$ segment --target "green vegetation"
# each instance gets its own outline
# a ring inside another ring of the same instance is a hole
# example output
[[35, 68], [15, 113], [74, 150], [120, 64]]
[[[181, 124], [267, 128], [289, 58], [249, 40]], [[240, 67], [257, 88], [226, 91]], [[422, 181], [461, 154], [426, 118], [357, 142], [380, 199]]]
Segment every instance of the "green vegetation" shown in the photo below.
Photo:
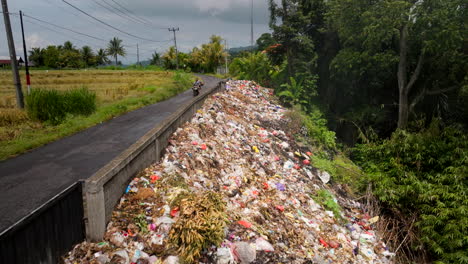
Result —
[[96, 111], [96, 94], [83, 87], [80, 89], [75, 89], [68, 91], [47, 90], [39, 89], [34, 89], [30, 94], [26, 96], [26, 108], [30, 118], [40, 121], [47, 121], [54, 125], [61, 123], [65, 118], [67, 114], [88, 116]]
[[[72, 107], [79, 112], [67, 115], [60, 124], [42, 123], [29, 118], [24, 111], [12, 108], [0, 108], [0, 160], [5, 159], [43, 145], [66, 136], [70, 135], [128, 112], [156, 102], [162, 101], [174, 96], [191, 86], [186, 84], [194, 79], [192, 75], [181, 72], [177, 73], [147, 70], [143, 71], [97, 71], [69, 71], [31, 72], [49, 86], [55, 88], [58, 94], [64, 93], [68, 87], [72, 88], [77, 82], [81, 82], [97, 95], [97, 110], [87, 117], [79, 114], [90, 107]], [[83, 93], [78, 91], [76, 101], [81, 100]], [[5, 75], [5, 82], [9, 81], [9, 76]], [[0, 76], [0, 81], [4, 80]], [[92, 93], [87, 94], [92, 97]]]
[[118, 65], [118, 55], [123, 56], [127, 55], [126, 54], [126, 52], [123, 46], [122, 45], [122, 40], [118, 39], [119, 38], [114, 37], [109, 43], [106, 51], [109, 56], [113, 56], [115, 59], [115, 65]]
[[435, 120], [429, 127], [413, 133], [400, 130], [393, 134], [391, 138], [358, 146], [355, 152], [356, 158], [367, 174], [363, 181], [372, 183], [374, 187], [374, 194], [387, 205], [397, 208], [408, 215], [418, 214], [417, 226], [421, 234], [420, 238], [438, 258], [440, 263], [468, 263], [467, 253], [468, 241], [468, 137], [456, 126], [442, 127], [439, 121]]
[[138, 214], [140, 215], [136, 216], [134, 220], [139, 229], [142, 234], [147, 234], [149, 232], [148, 228], [148, 224], [146, 219], [146, 215], [144, 214]]
[[[196, 72], [212, 73], [216, 72], [217, 68], [225, 63], [225, 57], [228, 55], [224, 52], [225, 46], [221, 44], [222, 40], [220, 36], [212, 35], [209, 42], [210, 43], [202, 44], [201, 48], [195, 46], [190, 53], [178, 52], [179, 69], [182, 69], [189, 72], [191, 71]], [[174, 46], [172, 46], [161, 56], [163, 64], [166, 69], [176, 69], [176, 51]]]
[[312, 197], [315, 201], [321, 205], [327, 210], [333, 212], [335, 218], [341, 221], [343, 221], [343, 217], [341, 215], [342, 208], [339, 206], [337, 202], [335, 197], [329, 191], [325, 189], [320, 189], [315, 196]]

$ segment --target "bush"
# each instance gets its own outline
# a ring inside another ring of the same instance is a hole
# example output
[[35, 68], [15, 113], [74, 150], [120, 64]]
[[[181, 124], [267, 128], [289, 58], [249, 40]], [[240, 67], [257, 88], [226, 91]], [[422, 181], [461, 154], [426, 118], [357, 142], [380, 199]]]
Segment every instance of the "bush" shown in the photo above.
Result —
[[55, 90], [33, 89], [30, 94], [26, 96], [26, 108], [29, 116], [33, 119], [45, 122], [49, 122], [54, 125], [61, 123], [66, 117], [67, 113], [77, 115], [89, 115], [96, 111], [96, 94], [90, 91], [86, 88], [82, 88], [64, 92]]
[[316, 195], [312, 197], [315, 201], [321, 205], [327, 210], [332, 211], [335, 217], [335, 218], [339, 220], [339, 221], [343, 221], [342, 213], [342, 209], [338, 204], [336, 199], [333, 194], [329, 191], [325, 189], [322, 189], [318, 190]]
[[97, 107], [96, 102], [96, 94], [88, 90], [88, 89], [84, 87], [79, 89], [75, 89], [65, 92], [63, 96], [65, 100], [66, 112], [71, 114], [78, 115], [82, 115], [87, 116], [95, 112]]
[[468, 263], [468, 198], [467, 194], [468, 186], [468, 138], [461, 128], [454, 126], [440, 129], [439, 121], [434, 121], [429, 128], [417, 133], [412, 133], [405, 131], [396, 131], [391, 138], [380, 142], [358, 145], [355, 152], [357, 160], [369, 175], [363, 180], [372, 182], [374, 186], [374, 194], [383, 202], [392, 207], [397, 207], [408, 215], [418, 215], [417, 226], [419, 230], [421, 239], [440, 262], [436, 263]]
[[30, 94], [26, 96], [26, 108], [29, 116], [33, 119], [41, 121], [47, 121], [55, 125], [61, 123], [65, 119], [66, 115], [66, 107], [64, 98], [59, 91], [55, 90], [33, 89]]
[[177, 71], [173, 77], [173, 79], [176, 84], [176, 86], [177, 92], [181, 92], [184, 91], [190, 87], [192, 87], [191, 86], [193, 82], [193, 78], [191, 74], [186, 73], [182, 71]]
[[307, 114], [302, 111], [296, 106], [293, 110], [288, 113], [288, 117], [291, 119], [291, 124], [294, 127], [290, 129], [293, 134], [297, 134], [299, 133], [306, 134], [308, 143], [320, 148], [325, 148], [326, 150], [334, 152], [337, 149], [335, 132], [329, 130], [327, 126], [327, 120], [323, 116], [322, 112], [318, 108], [314, 106], [311, 107], [311, 111]]

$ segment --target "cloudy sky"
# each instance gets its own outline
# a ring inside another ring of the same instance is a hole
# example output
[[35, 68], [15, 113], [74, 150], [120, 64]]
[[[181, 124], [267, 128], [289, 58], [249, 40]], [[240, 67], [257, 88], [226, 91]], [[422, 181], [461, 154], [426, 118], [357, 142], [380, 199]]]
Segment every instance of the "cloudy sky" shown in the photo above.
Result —
[[[65, 0], [69, 3], [126, 33], [119, 32], [102, 24], [83, 14], [61, 0], [8, 0], [10, 13], [18, 13], [20, 9], [29, 17], [25, 17], [25, 31], [28, 49], [32, 47], [45, 47], [52, 44], [58, 45], [69, 39], [77, 47], [88, 45], [94, 49], [103, 48], [107, 45], [107, 40], [115, 36], [122, 39], [128, 54], [123, 63], [136, 62], [136, 43], [140, 45], [140, 60], [148, 59], [153, 51], [163, 52], [172, 44], [172, 32], [168, 31], [167, 27], [179, 27], [177, 34], [177, 43], [180, 49], [185, 52], [192, 48], [208, 41], [209, 37], [213, 34], [219, 35], [226, 39], [229, 47], [247, 46], [250, 42], [250, 0]], [[258, 38], [262, 33], [269, 31], [268, 24], [269, 14], [267, 0], [254, 0], [254, 39]], [[11, 15], [12, 24], [17, 53], [22, 56], [23, 52], [19, 16]], [[5, 28], [2, 17], [0, 24], [0, 56], [8, 56], [8, 50], [5, 32]], [[96, 38], [85, 37], [38, 21], [33, 19], [35, 18], [81, 32]], [[134, 37], [124, 34], [131, 33]], [[147, 40], [158, 41], [164, 42], [151, 42]]]

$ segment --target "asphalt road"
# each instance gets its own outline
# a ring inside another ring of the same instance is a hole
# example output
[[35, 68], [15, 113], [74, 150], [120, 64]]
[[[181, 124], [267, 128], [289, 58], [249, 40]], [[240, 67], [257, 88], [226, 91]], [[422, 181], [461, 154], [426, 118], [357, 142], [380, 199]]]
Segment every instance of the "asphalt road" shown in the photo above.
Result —
[[[156, 125], [178, 109], [178, 107], [193, 99], [192, 91], [190, 89], [168, 100], [144, 107], [73, 135], [54, 142], [14, 158], [0, 162], [0, 233], [4, 230], [77, 181], [88, 178], [130, 146]], [[219, 79], [209, 76], [202, 76], [206, 85], [202, 90], [202, 94], [218, 83]]]

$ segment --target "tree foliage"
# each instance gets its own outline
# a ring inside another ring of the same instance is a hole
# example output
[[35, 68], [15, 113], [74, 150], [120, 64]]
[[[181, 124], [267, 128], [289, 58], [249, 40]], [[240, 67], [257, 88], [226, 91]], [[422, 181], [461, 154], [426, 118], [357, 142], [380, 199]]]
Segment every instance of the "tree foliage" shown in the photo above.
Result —
[[[318, 102], [327, 110], [328, 123], [342, 139], [351, 134], [350, 125], [362, 135], [367, 131], [375, 131], [378, 138], [391, 138], [360, 145], [356, 152], [361, 164], [371, 176], [364, 179], [373, 182], [376, 196], [389, 207], [397, 207], [409, 214], [416, 213], [421, 238], [434, 257], [444, 263], [468, 263], [467, 250], [467, 213], [466, 209], [467, 171], [466, 133], [468, 121], [468, 69], [466, 13], [467, 1], [457, 0], [287, 0], [278, 1], [270, 0], [271, 26], [274, 43], [263, 50], [269, 61], [261, 63], [281, 67], [268, 76], [283, 102], [302, 106], [309, 117], [314, 114], [314, 104]], [[431, 124], [411, 131], [412, 123], [421, 119], [423, 124]], [[241, 65], [249, 60], [233, 61], [233, 68], [242, 69]], [[244, 67], [248, 78], [249, 67]], [[259, 42], [266, 40], [266, 35]], [[348, 143], [354, 144], [356, 139]]]
[[435, 120], [430, 127], [415, 133], [400, 130], [393, 134], [390, 139], [358, 146], [355, 153], [358, 161], [368, 174], [364, 181], [371, 181], [375, 189], [374, 193], [385, 203], [398, 208], [409, 214], [419, 214], [417, 225], [420, 231], [422, 240], [441, 263], [468, 263], [468, 192], [468, 138], [458, 126], [441, 127], [439, 120]]
[[[442, 96], [456, 97], [462, 86], [466, 85], [467, 55], [464, 49], [466, 42], [463, 37], [467, 32], [463, 21], [466, 16], [466, 3], [459, 0], [430, 0], [422, 1], [402, 0], [396, 1], [384, 0], [374, 1], [350, 0], [328, 2], [327, 18], [331, 26], [325, 30], [337, 32], [341, 46], [331, 64], [336, 81], [341, 84], [340, 78], [348, 80], [348, 90], [354, 92], [355, 96], [361, 96], [364, 87], [370, 87], [365, 93], [376, 98], [375, 104], [395, 104], [399, 114], [393, 118], [398, 122], [398, 128], [406, 128], [410, 115], [417, 116], [418, 112], [432, 116], [436, 110], [444, 110], [436, 114], [442, 115], [451, 109], [440, 109], [440, 104], [435, 104], [433, 109], [423, 102], [437, 101]], [[385, 90], [394, 92], [381, 92]]]
[[[228, 54], [224, 51], [225, 47], [222, 43], [222, 39], [220, 36], [212, 35], [209, 42], [201, 45], [201, 47], [194, 47], [190, 53], [183, 53], [179, 51], [179, 68], [193, 71], [198, 72], [207, 72], [214, 73], [220, 65], [224, 64], [225, 57]], [[172, 69], [176, 69], [176, 56], [175, 47], [171, 46], [162, 56], [165, 68]]]
[[77, 49], [71, 41], [67, 41], [62, 45], [57, 46], [51, 45], [43, 49], [34, 47], [29, 52], [29, 60], [33, 62], [36, 67], [61, 68], [75, 68], [94, 67], [100, 65], [104, 65], [109, 63], [108, 55], [104, 49], [99, 49], [97, 53], [94, 52], [90, 46], [84, 46], [80, 49]]
[[109, 56], [113, 56], [115, 60], [115, 65], [119, 64], [118, 63], [118, 55], [123, 56], [127, 55], [125, 49], [122, 44], [122, 40], [119, 39], [115, 37], [108, 43], [107, 52], [107, 53]]
[[264, 53], [259, 52], [257, 53], [251, 53], [245, 57], [235, 58], [231, 64], [229, 69], [231, 74], [241, 79], [253, 80], [268, 87], [272, 79], [272, 75], [275, 71], [275, 67], [271, 64], [268, 58]]

